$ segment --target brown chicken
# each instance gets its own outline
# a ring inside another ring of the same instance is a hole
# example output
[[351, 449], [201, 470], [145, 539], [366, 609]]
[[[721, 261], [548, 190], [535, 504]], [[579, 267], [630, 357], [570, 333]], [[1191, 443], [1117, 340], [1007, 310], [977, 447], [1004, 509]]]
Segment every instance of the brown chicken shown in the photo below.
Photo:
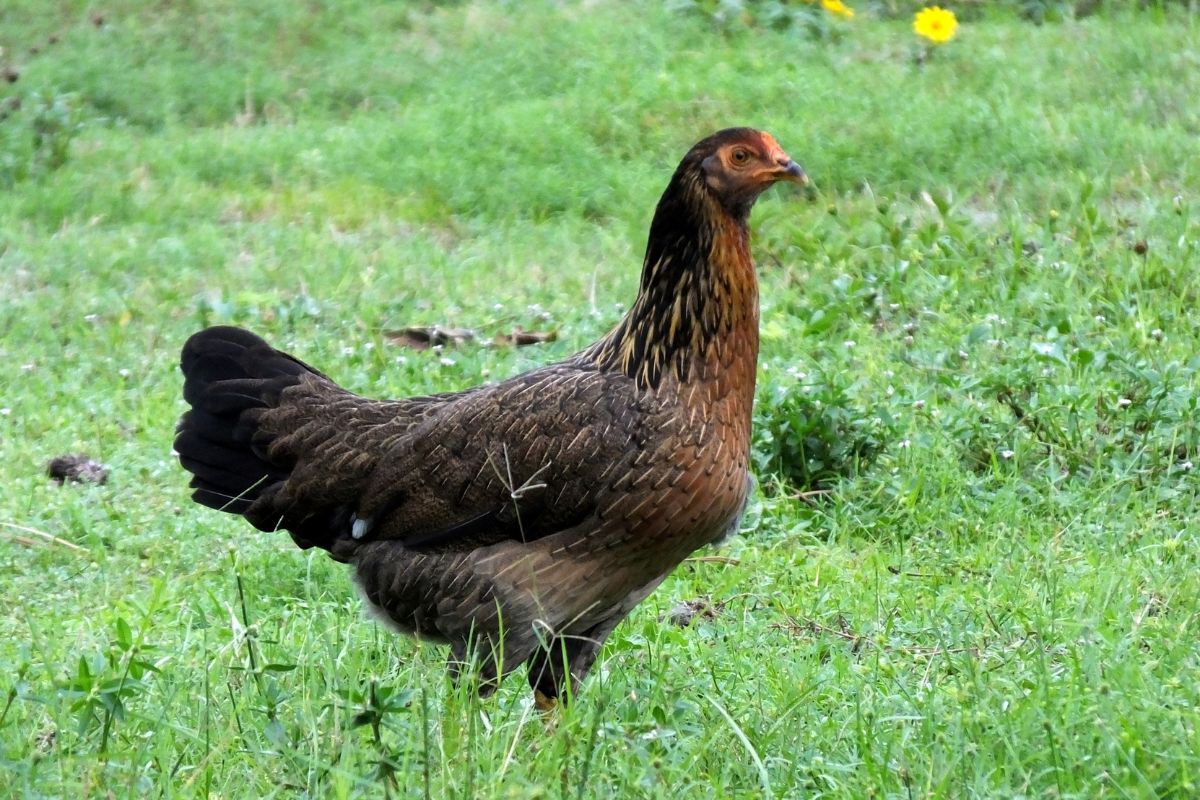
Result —
[[180, 420], [175, 446], [200, 504], [243, 516], [261, 531], [286, 529], [301, 548], [318, 547], [352, 566], [361, 591], [378, 614], [403, 631], [450, 644], [452, 675], [473, 664], [484, 694], [506, 673], [525, 663], [539, 700], [563, 697], [584, 678], [613, 628], [689, 554], [735, 530], [749, 491], [748, 450], [758, 347], [758, 288], [749, 246], [748, 215], [759, 194], [779, 180], [805, 184], [805, 174], [768, 134], [740, 127], [721, 131], [696, 144], [677, 167], [653, 217], [638, 295], [625, 319], [603, 339], [565, 361], [471, 390], [391, 401], [373, 401], [350, 393], [313, 368], [241, 328], [213, 327], [195, 334], [183, 348], [184, 397], [192, 407]]

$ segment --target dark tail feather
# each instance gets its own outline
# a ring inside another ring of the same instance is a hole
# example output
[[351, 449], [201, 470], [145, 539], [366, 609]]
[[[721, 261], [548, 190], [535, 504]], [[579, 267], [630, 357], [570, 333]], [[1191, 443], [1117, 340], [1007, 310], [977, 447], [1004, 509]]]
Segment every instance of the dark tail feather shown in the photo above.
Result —
[[[284, 390], [302, 381], [306, 375], [324, 376], [302, 362], [269, 346], [262, 338], [236, 327], [211, 327], [192, 336], [182, 349], [181, 366], [185, 376], [183, 395], [192, 408], [180, 420], [174, 445], [183, 466], [192, 473], [193, 499], [204, 506], [245, 515], [257, 499], [276, 490], [287, 478], [292, 466], [267, 458], [268, 439], [257, 432], [256, 417], [264, 410], [276, 407]], [[250, 514], [249, 521], [265, 531], [282, 525], [280, 519]]]

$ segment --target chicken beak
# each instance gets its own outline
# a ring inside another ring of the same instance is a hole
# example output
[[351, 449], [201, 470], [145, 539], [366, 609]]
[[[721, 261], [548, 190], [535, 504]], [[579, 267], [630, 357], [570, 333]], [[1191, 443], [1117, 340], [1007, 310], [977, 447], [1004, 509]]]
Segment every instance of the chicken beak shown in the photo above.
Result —
[[778, 180], [794, 183], [800, 186], [807, 186], [809, 183], [809, 179], [802, 167], [793, 160], [789, 159], [784, 163], [780, 161], [780, 166], [776, 176]]

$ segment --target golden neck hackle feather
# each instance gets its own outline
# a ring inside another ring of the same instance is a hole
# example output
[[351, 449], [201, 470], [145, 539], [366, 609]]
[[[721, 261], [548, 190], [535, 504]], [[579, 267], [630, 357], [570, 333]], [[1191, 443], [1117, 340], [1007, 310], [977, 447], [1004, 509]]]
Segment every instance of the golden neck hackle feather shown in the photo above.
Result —
[[[754, 364], [758, 349], [758, 287], [750, 252], [746, 216], [719, 204], [705, 188], [698, 163], [684, 161], [659, 204], [651, 228], [638, 297], [622, 322], [607, 336], [581, 355], [601, 368], [618, 369], [633, 378], [642, 389], [655, 389], [666, 376], [681, 384], [694, 380], [707, 380], [710, 369], [734, 367], [735, 358]], [[748, 376], [753, 388], [753, 371]]]

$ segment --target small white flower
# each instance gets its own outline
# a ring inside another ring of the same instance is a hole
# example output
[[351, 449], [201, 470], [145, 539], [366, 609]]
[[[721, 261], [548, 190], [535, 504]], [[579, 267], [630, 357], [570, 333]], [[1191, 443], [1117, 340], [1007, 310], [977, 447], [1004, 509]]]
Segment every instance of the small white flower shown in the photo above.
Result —
[[1123, 408], [1129, 407], [1132, 404], [1132, 400], [1126, 397], [1120, 397], [1117, 402], [1118, 407]]
[[341, 349], [342, 355], [347, 357], [354, 355], [354, 350], [352, 347], [346, 346]]
[[1151, 331], [1150, 335], [1154, 340], [1161, 341], [1164, 336], [1162, 329], [1156, 328]]
[[899, 449], [907, 449], [911, 447], [911, 441], [908, 439], [903, 439], [898, 444]]
[[[1185, 471], [1189, 471], [1194, 467], [1193, 462], [1187, 460], [1180, 464], [1180, 469]], [[8, 410], [6, 409], [0, 410], [0, 414]]]
[[856, 346], [856, 342], [853, 340], [847, 340], [843, 342], [845, 348], [852, 348]]
[[92, 313], [84, 316], [84, 319], [86, 322], [94, 324], [99, 320], [99, 315]]
[[885, 391], [887, 397], [891, 397], [895, 394], [895, 390], [893, 386], [889, 385]]
[[1003, 459], [1008, 460], [1012, 459], [1015, 455], [1014, 451], [1010, 449], [1005, 449], [999, 452]]
[[34, 371], [37, 366], [33, 363], [26, 363], [21, 366], [21, 370], [26, 373]]
[[1105, 323], [1106, 319], [1105, 315], [1101, 314], [1094, 315], [1094, 321], [1101, 323]]
[[501, 311], [504, 309], [504, 305], [498, 302], [493, 305], [492, 309], [495, 311]]
[[4, 408], [0, 408], [0, 415], [5, 416], [9, 416], [12, 412], [11, 408], [6, 407]]
[[958, 358], [964, 361], [968, 359], [969, 355], [966, 351], [962, 350], [958, 350]]
[[924, 409], [926, 405], [926, 401], [921, 399], [917, 399], [919, 400], [914, 401], [912, 405], [913, 409], [919, 410]]
[[126, 368], [121, 368], [117, 373], [123, 378], [129, 378], [132, 374], [130, 370]]
[[364, 349], [368, 351], [373, 350], [375, 346], [376, 345], [372, 342], [366, 342], [364, 345]]
[[401, 365], [407, 364], [408, 360], [406, 356], [400, 355], [395, 358], [395, 363]]
[[449, 367], [455, 366], [456, 362], [455, 360], [447, 357], [443, 357], [439, 359], [439, 362], [442, 366]]

